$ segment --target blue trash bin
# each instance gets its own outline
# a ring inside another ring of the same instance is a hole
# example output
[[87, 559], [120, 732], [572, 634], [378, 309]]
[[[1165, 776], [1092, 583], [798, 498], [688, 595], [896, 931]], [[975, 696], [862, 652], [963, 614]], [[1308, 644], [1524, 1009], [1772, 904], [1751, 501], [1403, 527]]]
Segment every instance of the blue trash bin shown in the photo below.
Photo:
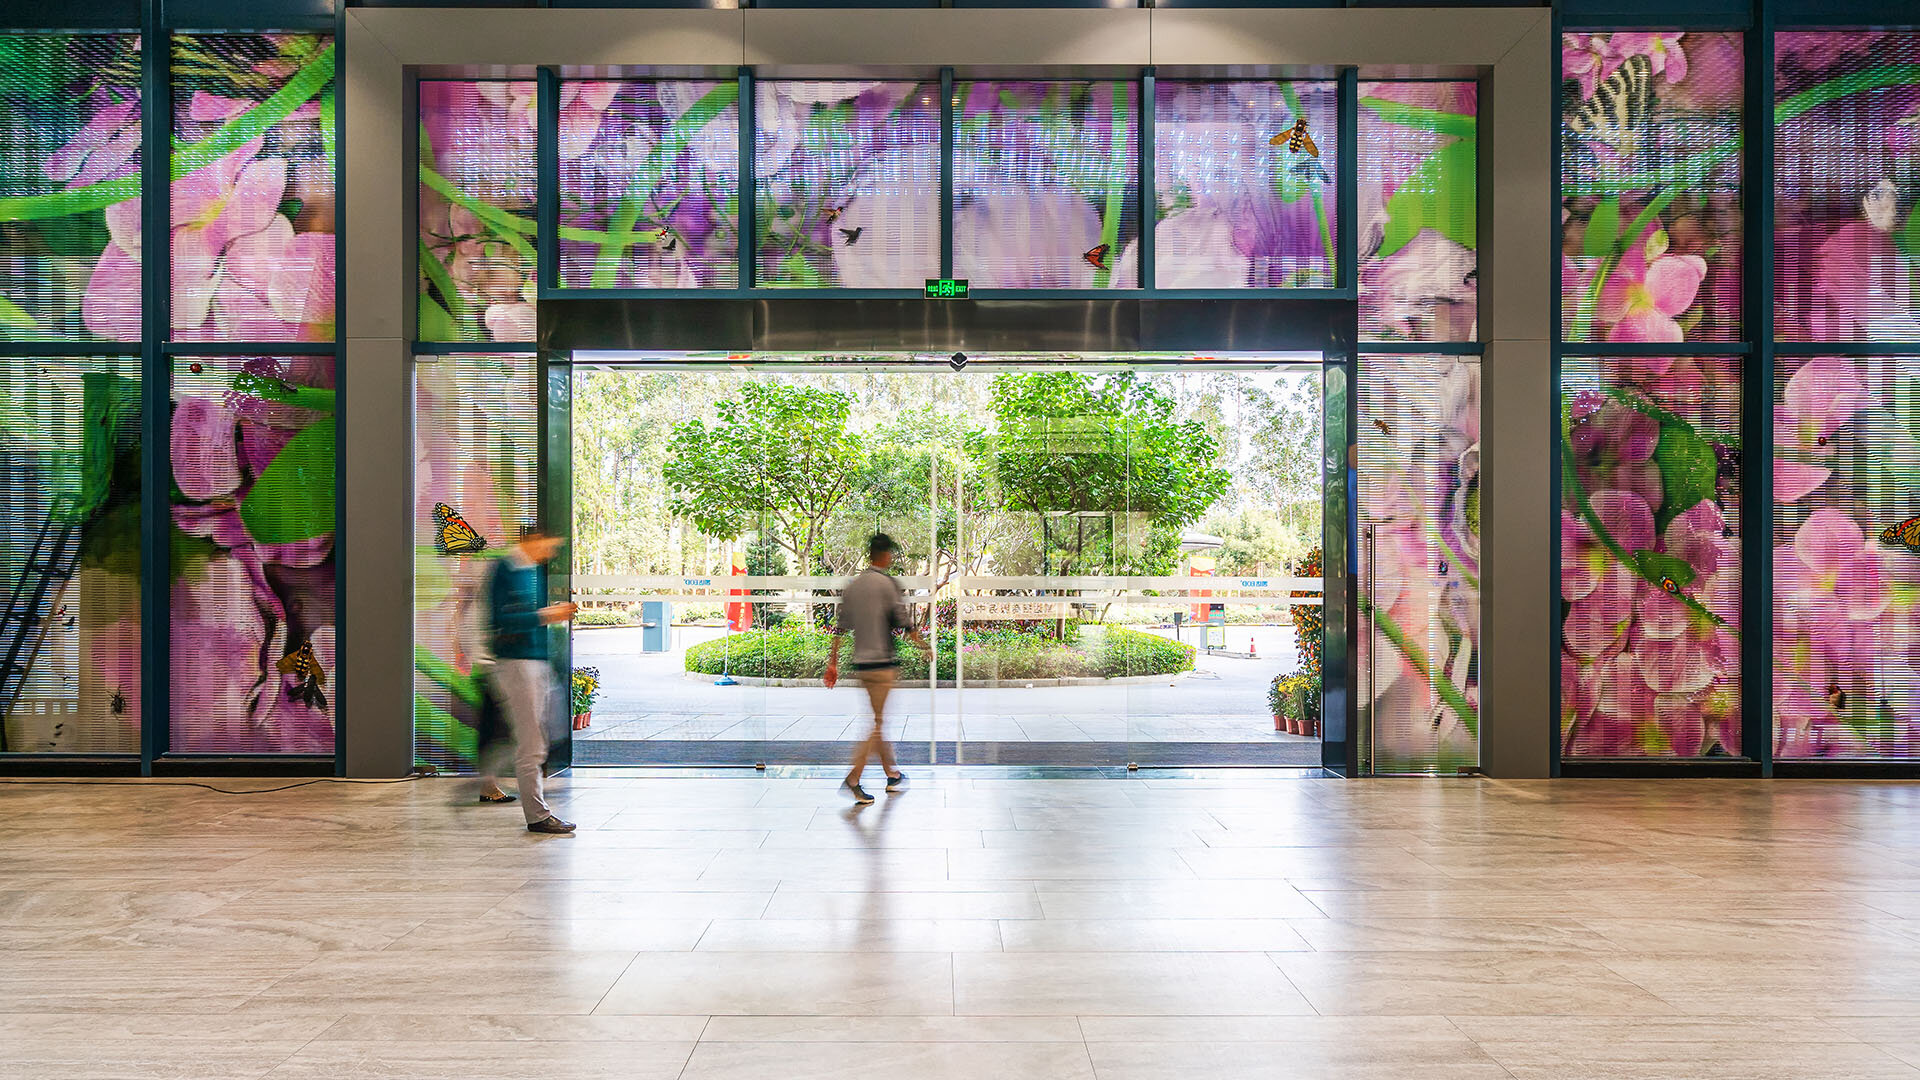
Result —
[[665, 601], [644, 601], [642, 605], [643, 653], [658, 653], [670, 651], [671, 639], [671, 604]]

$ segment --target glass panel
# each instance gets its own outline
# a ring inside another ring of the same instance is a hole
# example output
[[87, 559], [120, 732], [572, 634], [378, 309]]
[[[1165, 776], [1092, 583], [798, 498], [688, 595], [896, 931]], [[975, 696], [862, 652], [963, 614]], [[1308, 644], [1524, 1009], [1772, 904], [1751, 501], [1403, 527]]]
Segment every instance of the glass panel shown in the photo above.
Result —
[[1192, 82], [1165, 80], [1155, 84], [1155, 283], [1158, 288], [1288, 288], [1331, 287], [1335, 282], [1336, 243], [1337, 93], [1332, 82]]
[[1779, 339], [1805, 341], [1920, 341], [1920, 213], [1915, 212], [1915, 186], [1920, 183], [1920, 59], [1920, 30], [1797, 32], [1776, 35], [1776, 234], [1775, 333]]
[[139, 171], [141, 162], [140, 37], [133, 34], [0, 34], [0, 185], [0, 340], [140, 340], [141, 316]]
[[1561, 527], [1561, 589], [1563, 600], [1561, 691], [1562, 754], [1566, 757], [1687, 757], [1740, 755], [1740, 488], [1741, 360], [1702, 358], [1564, 359], [1562, 368], [1563, 496]]
[[940, 109], [938, 83], [768, 80], [756, 84], [757, 284], [765, 286], [842, 286], [856, 288], [920, 288], [926, 278], [940, 276]]
[[1780, 358], [1776, 361], [1774, 518], [1774, 742], [1776, 758], [1912, 759], [1920, 754], [1920, 536], [1920, 358]]
[[1741, 35], [1725, 33], [1623, 32], [1563, 35], [1562, 140], [1562, 332], [1567, 341], [1661, 342], [1738, 340], [1741, 335], [1741, 162], [1744, 77]]
[[420, 138], [419, 161], [420, 288], [418, 339], [444, 342], [533, 341], [536, 330], [534, 301], [537, 167], [534, 124], [535, 81], [432, 81], [419, 83]]
[[1367, 82], [1359, 85], [1358, 146], [1360, 333], [1362, 340], [1403, 341], [1471, 341], [1477, 337], [1477, 84], [1470, 82]]
[[1138, 177], [1136, 83], [1106, 81], [1038, 82], [979, 81], [958, 83], [954, 156], [954, 238], [955, 276], [969, 279], [975, 288], [1096, 288], [1137, 286]]
[[1479, 680], [1480, 363], [1473, 357], [1365, 356], [1358, 373], [1357, 487], [1359, 540], [1357, 690], [1372, 770], [1379, 773], [1449, 773], [1478, 765]]
[[141, 421], [140, 362], [136, 359], [35, 358], [0, 362], [0, 596], [7, 604], [0, 612], [0, 752], [137, 753], [140, 747], [140, 567]]
[[625, 82], [567, 81], [561, 87], [559, 272], [562, 285], [576, 287], [734, 288], [739, 284], [737, 214], [739, 182], [738, 83], [733, 81], [662, 80]]
[[485, 618], [472, 606], [492, 558], [517, 539], [522, 528], [537, 519], [538, 417], [538, 364], [532, 356], [425, 356], [415, 360], [414, 567], [415, 742], [417, 760], [442, 770], [463, 771], [473, 766], [478, 734], [488, 723], [479, 689], [473, 679], [471, 650]]
[[172, 62], [175, 137], [171, 199], [172, 330], [179, 340], [332, 341], [335, 321], [334, 50], [330, 34], [252, 34], [175, 35]]
[[[573, 590], [582, 612], [572, 625], [575, 669], [596, 672], [598, 696], [589, 727], [572, 735], [577, 764], [751, 764], [766, 759], [769, 728], [794, 726], [791, 738], [838, 739], [830, 714], [802, 724], [805, 712], [821, 712], [820, 691], [791, 686], [768, 688], [767, 678], [818, 680], [826, 663], [813, 605], [760, 597], [809, 597], [806, 525], [846, 496], [845, 478], [825, 465], [836, 437], [834, 389], [813, 384], [792, 393], [759, 372], [635, 368], [576, 369], [573, 397]], [[795, 463], [816, 449], [824, 454], [816, 468]], [[795, 699], [812, 699], [814, 708], [794, 708]], [[808, 763], [840, 758], [839, 748]]]
[[171, 625], [171, 750], [177, 752], [248, 753], [294, 752], [330, 754], [334, 751], [336, 435], [333, 357], [179, 358], [173, 360], [171, 449], [173, 497]]

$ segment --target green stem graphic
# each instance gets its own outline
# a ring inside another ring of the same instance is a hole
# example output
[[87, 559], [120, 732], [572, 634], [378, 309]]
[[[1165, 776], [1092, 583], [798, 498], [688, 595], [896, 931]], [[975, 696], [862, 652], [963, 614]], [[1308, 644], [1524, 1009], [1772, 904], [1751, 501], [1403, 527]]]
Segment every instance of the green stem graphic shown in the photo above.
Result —
[[633, 231], [666, 170], [690, 144], [692, 137], [738, 101], [738, 84], [725, 81], [712, 89], [671, 124], [660, 140], [652, 147], [610, 222], [607, 239], [600, 241], [590, 284], [597, 289], [615, 286], [627, 247], [641, 240]]
[[[1562, 435], [1563, 488], [1572, 496], [1579, 515], [1602, 545], [1609, 551], [1623, 568], [1658, 588], [1664, 588], [1658, 579], [1647, 574], [1611, 535], [1601, 522], [1579, 480], [1574, 463], [1576, 459], [1570, 436]], [[1681, 592], [1670, 595], [1701, 617], [1730, 632], [1737, 640], [1741, 632], [1730, 630], [1722, 618], [1695, 599]]]
[[[1110, 247], [1108, 260], [1111, 265], [1118, 265], [1120, 254], [1118, 243], [1126, 181], [1124, 175], [1115, 176], [1111, 173], [1105, 178], [1106, 196], [1102, 225], [1101, 241]], [[1111, 160], [1115, 171], [1123, 171], [1127, 155], [1129, 131], [1127, 97], [1116, 83], [1113, 94], [1113, 111]], [[1110, 282], [1111, 270], [1103, 267], [1095, 270], [1094, 288], [1105, 288]]]
[[1478, 712], [1460, 690], [1443, 672], [1436, 672], [1422, 648], [1407, 635], [1387, 613], [1370, 604], [1365, 598], [1360, 598], [1360, 613], [1373, 619], [1375, 625], [1396, 649], [1418, 670], [1422, 673], [1448, 707], [1454, 711], [1471, 734], [1477, 737]]
[[1440, 134], [1471, 138], [1477, 137], [1477, 118], [1473, 115], [1458, 114], [1372, 97], [1359, 99], [1359, 105], [1378, 116], [1384, 122]]
[[[1316, 183], [1309, 192], [1315, 212], [1324, 252], [1330, 267], [1337, 265], [1337, 252], [1322, 193]], [[1304, 115], [1298, 94], [1291, 83], [1282, 82], [1281, 89], [1283, 99], [1296, 119]]]

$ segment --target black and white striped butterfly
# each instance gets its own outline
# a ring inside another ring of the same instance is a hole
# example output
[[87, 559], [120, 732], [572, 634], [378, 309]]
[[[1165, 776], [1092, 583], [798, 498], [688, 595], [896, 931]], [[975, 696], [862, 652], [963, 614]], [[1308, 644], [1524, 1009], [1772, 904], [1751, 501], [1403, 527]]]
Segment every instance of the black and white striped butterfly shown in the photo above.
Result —
[[1635, 153], [1654, 103], [1651, 64], [1647, 56], [1637, 55], [1629, 58], [1596, 86], [1593, 95], [1582, 102], [1567, 117], [1566, 124], [1569, 131], [1606, 144], [1624, 157], [1631, 157]]

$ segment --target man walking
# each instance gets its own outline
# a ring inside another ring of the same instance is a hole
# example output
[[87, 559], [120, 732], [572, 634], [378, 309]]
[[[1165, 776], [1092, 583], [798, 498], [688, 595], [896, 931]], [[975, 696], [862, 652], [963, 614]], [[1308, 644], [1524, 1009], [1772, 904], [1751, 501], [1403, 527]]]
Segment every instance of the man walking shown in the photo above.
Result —
[[542, 767], [546, 759], [549, 741], [545, 720], [556, 690], [548, 658], [546, 626], [571, 619], [577, 607], [570, 602], [543, 606], [544, 590], [542, 567], [559, 553], [564, 540], [532, 528], [498, 561], [489, 579], [493, 663], [490, 679], [499, 696], [515, 743], [514, 764], [522, 808], [529, 832], [560, 835], [572, 833], [577, 826], [555, 817], [544, 796]]
[[871, 734], [856, 746], [849, 773], [842, 786], [860, 806], [875, 801], [859, 784], [868, 758], [877, 753], [886, 776], [886, 791], [898, 792], [905, 783], [883, 729], [885, 702], [897, 679], [899, 666], [893, 635], [903, 633], [924, 654], [931, 654], [930, 646], [913, 627], [903, 599], [903, 591], [888, 569], [894, 561], [895, 544], [887, 534], [877, 533], [869, 539], [869, 567], [848, 584], [842, 594], [839, 617], [826, 674], [827, 687], [836, 686], [843, 634], [854, 634], [853, 670], [868, 693], [873, 719]]

